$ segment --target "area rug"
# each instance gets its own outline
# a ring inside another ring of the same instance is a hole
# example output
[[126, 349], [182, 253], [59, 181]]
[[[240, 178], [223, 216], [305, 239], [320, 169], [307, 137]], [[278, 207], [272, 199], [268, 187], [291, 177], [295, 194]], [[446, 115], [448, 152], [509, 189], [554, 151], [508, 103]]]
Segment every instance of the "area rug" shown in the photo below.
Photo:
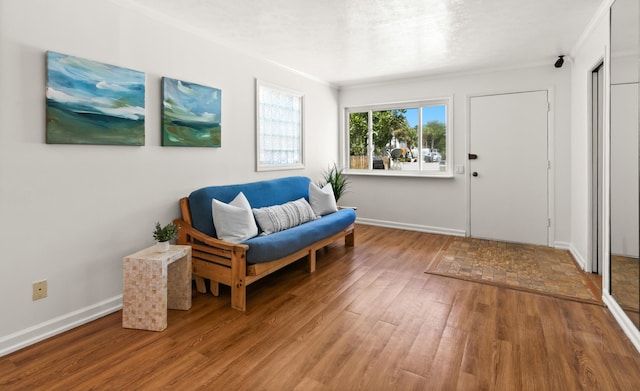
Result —
[[602, 305], [598, 289], [588, 277], [578, 266], [568, 251], [541, 246], [518, 244], [462, 237], [450, 237], [426, 269], [425, 273], [477, 282], [565, 299]]

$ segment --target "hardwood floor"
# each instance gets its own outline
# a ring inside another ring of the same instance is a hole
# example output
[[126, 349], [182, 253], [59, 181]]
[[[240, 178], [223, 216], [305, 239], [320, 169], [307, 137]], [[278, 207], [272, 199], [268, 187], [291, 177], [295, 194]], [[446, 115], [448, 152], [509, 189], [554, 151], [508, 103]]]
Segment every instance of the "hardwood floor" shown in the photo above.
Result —
[[606, 308], [422, 273], [426, 266], [446, 240], [445, 236], [357, 225], [355, 248], [336, 243], [318, 252], [317, 272], [308, 274], [302, 261], [249, 286], [246, 314], [230, 309], [230, 290], [221, 288], [221, 296], [195, 295], [191, 311], [169, 311], [168, 328], [160, 333], [122, 329], [120, 311], [0, 359], [0, 390], [74, 390], [103, 389], [132, 390], [182, 389], [195, 390], [612, 390], [640, 390], [640, 357]]

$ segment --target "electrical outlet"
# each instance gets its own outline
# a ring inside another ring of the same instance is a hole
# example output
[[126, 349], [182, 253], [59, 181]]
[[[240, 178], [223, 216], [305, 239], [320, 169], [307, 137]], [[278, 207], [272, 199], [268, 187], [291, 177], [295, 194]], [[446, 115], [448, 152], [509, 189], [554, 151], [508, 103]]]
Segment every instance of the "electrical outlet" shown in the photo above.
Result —
[[47, 284], [47, 280], [41, 280], [43, 281], [34, 282], [33, 285], [32, 299], [33, 301], [41, 299], [46, 298], [48, 293]]

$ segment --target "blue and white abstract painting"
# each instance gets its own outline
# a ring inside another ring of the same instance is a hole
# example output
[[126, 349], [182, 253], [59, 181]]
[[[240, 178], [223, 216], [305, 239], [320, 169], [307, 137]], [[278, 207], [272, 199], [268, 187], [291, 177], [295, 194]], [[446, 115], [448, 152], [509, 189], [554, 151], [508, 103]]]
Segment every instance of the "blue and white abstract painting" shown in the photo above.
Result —
[[220, 89], [174, 79], [163, 76], [162, 139], [162, 146], [171, 146], [212, 147], [221, 147], [221, 93]]
[[144, 145], [145, 139], [145, 74], [141, 72], [50, 51], [47, 53], [46, 126], [46, 142], [50, 144], [91, 144], [114, 145]]

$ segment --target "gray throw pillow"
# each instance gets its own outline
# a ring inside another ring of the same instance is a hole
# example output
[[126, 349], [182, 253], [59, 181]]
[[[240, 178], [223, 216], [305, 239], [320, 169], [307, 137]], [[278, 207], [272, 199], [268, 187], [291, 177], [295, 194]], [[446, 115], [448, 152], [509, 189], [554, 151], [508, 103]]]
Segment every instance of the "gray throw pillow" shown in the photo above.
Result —
[[256, 208], [252, 209], [255, 218], [263, 232], [262, 234], [265, 235], [277, 232], [294, 227], [309, 221], [316, 219], [316, 215], [308, 202], [303, 198], [283, 204], [261, 208]]

